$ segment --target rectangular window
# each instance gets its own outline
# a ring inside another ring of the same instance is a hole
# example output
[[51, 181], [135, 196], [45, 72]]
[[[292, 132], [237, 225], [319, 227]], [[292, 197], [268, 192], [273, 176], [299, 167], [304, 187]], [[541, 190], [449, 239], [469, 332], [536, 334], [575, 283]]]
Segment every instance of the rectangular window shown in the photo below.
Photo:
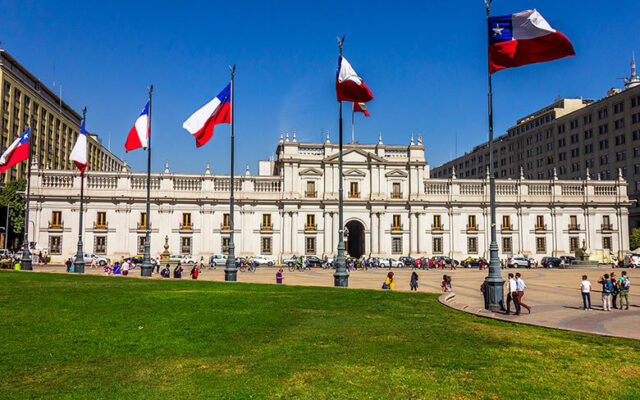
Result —
[[229, 237], [223, 237], [222, 240], [222, 244], [221, 249], [222, 253], [226, 255], [229, 251], [229, 247], [230, 239]]
[[264, 214], [263, 213], [262, 218], [261, 230], [272, 230], [271, 219], [271, 214]]
[[536, 253], [541, 254], [547, 253], [546, 252], [546, 239], [543, 237], [536, 237]]
[[61, 243], [62, 237], [60, 236], [50, 236], [49, 239], [49, 246], [50, 254], [58, 255], [61, 254], [61, 250], [62, 248]]
[[603, 216], [603, 220], [602, 227], [603, 230], [611, 230], [612, 228], [610, 221], [610, 217], [608, 216]]
[[52, 211], [51, 226], [51, 228], [58, 229], [62, 227], [62, 224], [61, 211]]
[[396, 230], [397, 231], [402, 230], [401, 215], [396, 215], [398, 214], [394, 215], [393, 214], [393, 219], [392, 230]]
[[139, 255], [140, 255], [144, 254], [145, 250], [146, 238], [145, 236], [138, 236], [138, 238], [137, 245], [138, 243], [137, 250]]
[[186, 255], [190, 255], [191, 253], [191, 237], [181, 237], [181, 254]]
[[96, 215], [96, 228], [99, 229], [106, 229], [107, 225], [106, 224], [106, 212], [100, 211], [98, 211]]
[[503, 237], [502, 240], [502, 252], [505, 253], [511, 253], [512, 251], [512, 238], [510, 237]]
[[228, 213], [224, 213], [226, 214], [223, 214], [223, 220], [222, 229], [225, 230], [229, 230], [230, 228], [230, 216]]
[[578, 230], [577, 217], [578, 216], [572, 215], [568, 218], [570, 218], [569, 226], [569, 230]]
[[436, 254], [441, 254], [442, 252], [442, 238], [438, 237], [437, 238], [433, 238], [433, 253]]
[[312, 254], [312, 255], [316, 253], [316, 238], [314, 237], [308, 237], [306, 238], [305, 239], [305, 250], [306, 254]]
[[182, 216], [182, 220], [181, 229], [186, 230], [190, 230], [192, 227], [191, 213], [183, 213]]
[[402, 238], [400, 237], [393, 237], [392, 240], [392, 254], [402, 254]]
[[538, 230], [545, 230], [544, 217], [545, 216], [539, 215], [536, 218], [536, 225], [535, 229]]
[[307, 214], [306, 219], [306, 225], [305, 229], [308, 230], [316, 230], [315, 215], [313, 214]]
[[97, 254], [106, 254], [106, 237], [104, 236], [96, 236], [95, 238], [94, 253]]
[[402, 194], [400, 188], [400, 183], [394, 183], [392, 184], [393, 188], [392, 192], [391, 197], [395, 199], [398, 199], [402, 197]]
[[140, 215], [139, 225], [139, 229], [146, 229], [147, 225], [147, 216], [146, 212], [141, 212]]
[[261, 254], [266, 254], [264, 255], [272, 254], [272, 238], [270, 237], [262, 237], [261, 240]]
[[477, 242], [477, 238], [475, 237], [468, 237], [467, 239], [468, 249], [468, 253], [471, 254], [476, 254], [478, 250]]
[[317, 194], [315, 186], [315, 181], [307, 181], [307, 189], [305, 194], [307, 198], [313, 198], [317, 197]]
[[511, 230], [510, 217], [509, 215], [504, 215], [502, 218], [502, 230]]
[[349, 198], [359, 198], [360, 195], [358, 189], [358, 183], [356, 182], [350, 182], [350, 185]]
[[569, 238], [569, 249], [571, 253], [574, 253], [579, 246], [579, 238], [574, 236], [573, 236]]
[[603, 249], [607, 249], [612, 250], [612, 238], [610, 237], [603, 237], [602, 239], [602, 243]]
[[433, 218], [433, 230], [442, 230], [441, 217], [440, 215], [434, 215]]
[[475, 215], [472, 215], [468, 216], [468, 224], [467, 229], [470, 230], [477, 230], [476, 217]]

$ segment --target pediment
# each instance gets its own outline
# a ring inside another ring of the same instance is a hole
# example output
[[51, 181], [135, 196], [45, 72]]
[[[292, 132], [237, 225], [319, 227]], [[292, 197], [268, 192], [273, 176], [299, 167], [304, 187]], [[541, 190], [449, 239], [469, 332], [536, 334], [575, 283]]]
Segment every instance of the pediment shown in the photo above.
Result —
[[[380, 157], [373, 153], [367, 152], [360, 149], [351, 149], [343, 152], [343, 163], [366, 163], [372, 161], [384, 162], [384, 159]], [[327, 158], [323, 161], [328, 162], [338, 161], [339, 154], [335, 154]]]
[[363, 171], [355, 169], [351, 169], [346, 171], [342, 174], [346, 177], [365, 177], [366, 175]]
[[407, 177], [408, 175], [409, 174], [405, 171], [399, 169], [395, 169], [395, 170], [390, 171], [385, 174], [385, 177]]
[[314, 168], [308, 168], [299, 172], [299, 175], [302, 176], [322, 176], [323, 174], [321, 170]]

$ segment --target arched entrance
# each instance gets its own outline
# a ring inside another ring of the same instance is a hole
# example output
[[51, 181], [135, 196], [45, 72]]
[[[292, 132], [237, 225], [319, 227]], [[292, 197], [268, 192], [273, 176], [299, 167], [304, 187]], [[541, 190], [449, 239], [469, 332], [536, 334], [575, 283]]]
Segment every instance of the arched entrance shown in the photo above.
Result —
[[365, 232], [364, 227], [362, 223], [356, 220], [354, 220], [347, 222], [346, 227], [348, 231], [347, 240], [347, 244], [346, 246], [348, 253], [351, 257], [360, 258], [365, 252]]

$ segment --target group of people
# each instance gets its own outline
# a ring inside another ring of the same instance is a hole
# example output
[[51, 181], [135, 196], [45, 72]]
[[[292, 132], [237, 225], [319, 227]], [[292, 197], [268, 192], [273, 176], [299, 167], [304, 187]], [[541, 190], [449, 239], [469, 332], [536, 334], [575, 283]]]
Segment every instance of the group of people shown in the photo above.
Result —
[[[204, 267], [202, 263], [194, 264], [191, 269], [189, 274], [192, 280], [197, 280], [199, 276], [201, 271]], [[173, 279], [181, 279], [184, 271], [182, 265], [179, 261], [173, 270]], [[163, 278], [167, 279], [171, 278], [171, 269], [170, 264], [166, 264], [160, 273]]]
[[[611, 311], [611, 308], [629, 310], [629, 294], [631, 283], [626, 271], [622, 271], [620, 277], [617, 277], [615, 272], [601, 276], [597, 282], [602, 285], [602, 302], [604, 311]], [[582, 297], [584, 310], [592, 310], [591, 295], [592, 284], [588, 279], [587, 275], [583, 275], [580, 286]], [[620, 300], [618, 305], [618, 299]]]
[[452, 259], [443, 257], [433, 257], [429, 258], [421, 257], [414, 260], [412, 267], [415, 269], [423, 269], [427, 270], [432, 269], [446, 269], [455, 270], [457, 262]]
[[527, 309], [528, 313], [531, 313], [531, 307], [526, 304], [522, 301], [526, 287], [526, 285], [520, 273], [512, 274], [514, 273], [509, 273], [507, 282], [508, 286], [507, 303], [506, 314], [510, 314], [511, 310], [511, 303], [514, 303], [515, 310], [514, 315], [520, 315], [522, 306]]

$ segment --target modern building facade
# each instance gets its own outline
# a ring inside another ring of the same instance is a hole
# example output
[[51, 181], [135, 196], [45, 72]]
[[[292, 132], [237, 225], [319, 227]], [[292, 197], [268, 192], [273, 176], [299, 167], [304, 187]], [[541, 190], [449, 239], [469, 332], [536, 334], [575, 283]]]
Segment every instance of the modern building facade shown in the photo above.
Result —
[[[79, 133], [82, 117], [65, 103], [58, 96], [5, 51], [0, 49], [0, 137], [0, 148], [5, 149], [29, 126], [33, 116], [35, 122], [31, 129], [32, 146], [32, 154], [40, 166], [57, 170], [69, 170], [75, 168], [68, 157]], [[123, 169], [123, 162], [99, 143], [98, 135], [87, 133], [88, 170], [97, 171], [115, 171]], [[5, 183], [11, 180], [20, 179], [26, 176], [27, 163], [20, 163], [3, 174], [1, 181]]]
[[[421, 138], [407, 145], [387, 145], [380, 142], [372, 145], [344, 144], [344, 217], [347, 250], [351, 256], [421, 256], [446, 255], [459, 259], [469, 256], [487, 257], [490, 238], [489, 207], [489, 185], [487, 179], [431, 179]], [[167, 164], [164, 173], [153, 173], [151, 179], [151, 216], [145, 214], [146, 174], [126, 170], [115, 172], [90, 172], [86, 174], [84, 243], [86, 252], [106, 255], [114, 259], [143, 253], [146, 224], [150, 222], [152, 256], [161, 253], [167, 237], [171, 254], [188, 254], [198, 258], [226, 252], [229, 241], [229, 176], [212, 174], [208, 165], [203, 174], [171, 173]], [[265, 254], [279, 260], [292, 255], [332, 255], [336, 254], [338, 235], [338, 145], [328, 140], [324, 143], [300, 143], [280, 137], [274, 159], [260, 162], [258, 175], [246, 174], [235, 177], [235, 242], [237, 255]], [[621, 255], [628, 249], [627, 208], [630, 204], [624, 180], [530, 180], [523, 178], [497, 181], [498, 238], [501, 258], [519, 252], [536, 257], [570, 254], [583, 243], [590, 249], [608, 248]], [[54, 261], [62, 261], [77, 251], [80, 178], [76, 172], [35, 169], [32, 178], [31, 201], [32, 241], [49, 251]]]
[[[624, 89], [610, 89], [607, 96], [597, 101], [580, 99], [562, 99], [521, 119], [502, 136], [494, 141], [494, 168], [496, 177], [504, 179], [519, 179], [522, 169], [526, 179], [553, 179], [556, 175], [559, 179], [582, 180], [586, 177], [605, 180], [616, 179], [619, 170], [629, 184], [629, 197], [634, 201], [630, 211], [630, 227], [640, 227], [640, 207], [638, 203], [640, 196], [640, 78], [636, 75], [635, 61], [632, 61], [631, 77], [625, 79]], [[448, 178], [454, 175], [465, 179], [482, 178], [489, 167], [489, 156], [488, 143], [483, 143], [468, 153], [433, 169], [432, 174], [433, 178]]]

